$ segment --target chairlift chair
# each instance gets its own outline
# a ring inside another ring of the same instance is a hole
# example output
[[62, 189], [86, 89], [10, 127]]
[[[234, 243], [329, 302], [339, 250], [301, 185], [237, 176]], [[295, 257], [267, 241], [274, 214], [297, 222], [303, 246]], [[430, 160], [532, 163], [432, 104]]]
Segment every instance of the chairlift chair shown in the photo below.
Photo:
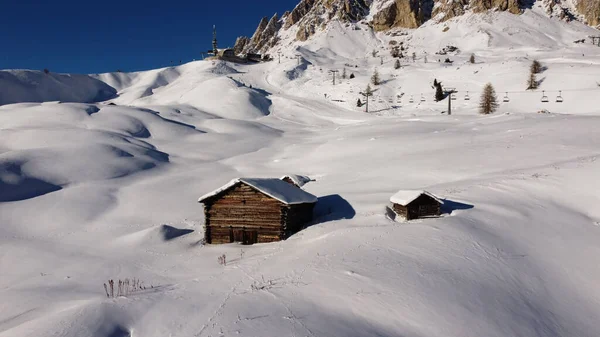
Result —
[[451, 98], [451, 100], [457, 100], [457, 99], [456, 95], [452, 95]]
[[503, 97], [503, 102], [510, 102], [510, 100], [508, 96], [508, 95], [507, 91], [506, 94], [504, 98]]
[[424, 96], [423, 95], [422, 93], [421, 96], [420, 102], [421, 100], [421, 102], [425, 102], [426, 100]]
[[543, 95], [541, 99], [541, 102], [545, 103], [549, 102], [548, 96], [545, 95], [545, 91], [543, 91]]
[[470, 99], [469, 94], [468, 96], [468, 91], [467, 91], [465, 96], [464, 99], [465, 101], [469, 101]]
[[557, 97], [556, 98], [556, 102], [561, 103], [563, 102], [562, 91], [559, 91], [559, 93]]
[[409, 103], [414, 103], [413, 95], [412, 94], [409, 100]]

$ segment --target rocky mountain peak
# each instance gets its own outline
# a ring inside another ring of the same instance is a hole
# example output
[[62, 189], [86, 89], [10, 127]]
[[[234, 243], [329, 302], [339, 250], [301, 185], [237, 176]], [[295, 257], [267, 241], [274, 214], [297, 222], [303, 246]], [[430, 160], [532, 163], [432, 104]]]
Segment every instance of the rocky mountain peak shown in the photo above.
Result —
[[[514, 14], [519, 14], [535, 0], [301, 0], [294, 9], [284, 14], [281, 18], [275, 14], [270, 20], [266, 17], [262, 18], [256, 31], [251, 38], [241, 37], [236, 41], [235, 50], [238, 53], [254, 52], [265, 53], [279, 41], [279, 34], [281, 30], [295, 30], [295, 40], [304, 42], [318, 31], [325, 28], [328, 23], [333, 20], [339, 20], [343, 22], [355, 22], [363, 20], [370, 16], [371, 20], [366, 23], [376, 31], [385, 31], [395, 28], [417, 28], [430, 20], [441, 22], [463, 15], [468, 12], [478, 13], [491, 10], [498, 11], [504, 11]], [[548, 14], [566, 20], [579, 19], [593, 26], [600, 24], [600, 0], [536, 0], [541, 1]]]

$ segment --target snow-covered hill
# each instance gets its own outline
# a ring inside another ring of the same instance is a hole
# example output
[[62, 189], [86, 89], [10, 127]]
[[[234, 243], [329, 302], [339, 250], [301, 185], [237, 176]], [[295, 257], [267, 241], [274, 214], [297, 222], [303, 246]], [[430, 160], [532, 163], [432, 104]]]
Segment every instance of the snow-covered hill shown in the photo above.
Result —
[[116, 95], [116, 90], [105, 83], [94, 79], [86, 75], [70, 75], [50, 73], [45, 73], [40, 71], [18, 70], [0, 70], [0, 105], [23, 102], [36, 102], [55, 101], [78, 102], [96, 102], [112, 98]]
[[[55, 336], [92, 337], [155, 336], [450, 336], [462, 337], [558, 336], [598, 337], [600, 313], [600, 270], [597, 260], [600, 238], [600, 133], [600, 47], [573, 42], [598, 32], [582, 24], [550, 18], [536, 6], [523, 14], [493, 13], [461, 16], [440, 24], [425, 24], [417, 29], [374, 33], [369, 27], [335, 21], [303, 43], [282, 36], [281, 60], [248, 66], [208, 60], [152, 71], [71, 77], [37, 72], [9, 71], [10, 79], [0, 83], [0, 250], [0, 337]], [[203, 211], [196, 199], [236, 177], [278, 177], [289, 173], [306, 175], [313, 179], [303, 188], [319, 197], [313, 224], [284, 242], [254, 245], [203, 245]], [[385, 210], [390, 196], [400, 189], [425, 189], [446, 200], [442, 218], [403, 222]], [[107, 298], [102, 284], [127, 277], [143, 280], [145, 289], [123, 297]], [[493, 115], [478, 115], [479, 94], [487, 81], [495, 86], [501, 103]], [[447, 101], [433, 102], [433, 79], [457, 90], [451, 117], [446, 114]], [[355, 105], [375, 69], [382, 75], [367, 113]], [[540, 90], [525, 91], [528, 67], [537, 58], [544, 67]], [[72, 78], [72, 85], [21, 86], [23, 75], [38, 81]], [[405, 46], [401, 69], [395, 69], [390, 47]], [[344, 70], [349, 78], [333, 81], [329, 70]], [[448, 45], [456, 46], [461, 52], [435, 54]], [[216, 260], [225, 253], [226, 267]], [[99, 88], [112, 95], [97, 97]], [[475, 53], [475, 65], [467, 61]]]

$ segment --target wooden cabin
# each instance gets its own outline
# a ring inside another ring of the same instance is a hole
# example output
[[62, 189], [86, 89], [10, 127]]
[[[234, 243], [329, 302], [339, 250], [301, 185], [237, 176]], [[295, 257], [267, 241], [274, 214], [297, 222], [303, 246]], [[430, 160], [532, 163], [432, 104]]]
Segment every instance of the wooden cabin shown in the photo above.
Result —
[[264, 243], [284, 240], [302, 229], [303, 225], [312, 220], [312, 212], [317, 201], [317, 197], [284, 181], [277, 179], [251, 178], [237, 178], [220, 188], [201, 197], [198, 201], [204, 204], [205, 222], [205, 239], [208, 244], [218, 244], [238, 242], [245, 244]]
[[299, 188], [301, 188], [307, 183], [311, 181], [310, 177], [305, 176], [292, 174], [288, 174], [281, 177], [280, 180], [282, 180]]
[[401, 190], [392, 196], [390, 199], [393, 211], [398, 215], [405, 218], [406, 220], [410, 220], [427, 217], [436, 217], [441, 215], [441, 206], [444, 202], [427, 191], [415, 190]]

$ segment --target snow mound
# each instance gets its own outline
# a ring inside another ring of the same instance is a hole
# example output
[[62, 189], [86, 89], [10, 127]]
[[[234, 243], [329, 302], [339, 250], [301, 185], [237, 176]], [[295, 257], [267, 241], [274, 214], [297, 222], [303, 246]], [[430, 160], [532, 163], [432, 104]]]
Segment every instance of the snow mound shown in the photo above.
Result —
[[107, 84], [99, 80], [86, 75], [73, 75], [49, 73], [47, 74], [41, 71], [25, 70], [0, 70], [0, 105], [25, 102], [39, 102], [52, 101], [79, 102], [83, 103], [104, 101], [113, 98], [116, 94], [116, 90]]
[[111, 101], [119, 105], [148, 106], [166, 106], [181, 105], [191, 107], [198, 111], [221, 118], [250, 120], [266, 116], [270, 113], [271, 102], [268, 97], [270, 93], [263, 90], [248, 87], [243, 81], [232, 79], [230, 75], [240, 74], [233, 64], [220, 61], [198, 61], [179, 66], [135, 73], [100, 74], [95, 77], [103, 80], [119, 89], [118, 97]]

